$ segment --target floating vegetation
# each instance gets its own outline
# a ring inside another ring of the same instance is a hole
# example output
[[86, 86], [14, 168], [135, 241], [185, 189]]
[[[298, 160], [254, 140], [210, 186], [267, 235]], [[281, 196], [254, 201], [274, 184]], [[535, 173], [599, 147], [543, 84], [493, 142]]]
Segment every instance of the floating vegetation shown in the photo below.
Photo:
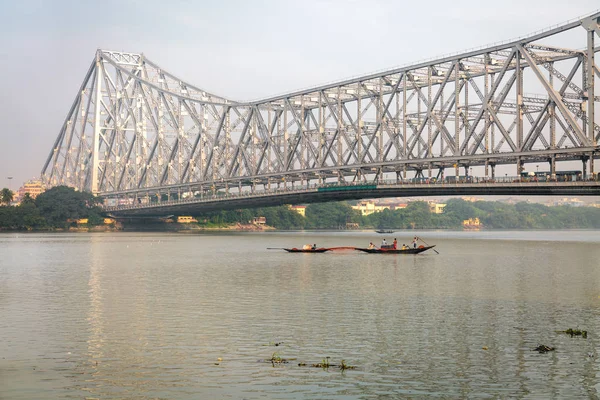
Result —
[[258, 360], [258, 362], [262, 362], [271, 363], [273, 366], [278, 365], [286, 364], [291, 360], [295, 360], [295, 358], [293, 358], [287, 359], [280, 356], [278, 352], [274, 352], [271, 357], [272, 358]]
[[[346, 364], [345, 360], [341, 360], [341, 364], [333, 364], [329, 361], [331, 357], [327, 356], [327, 357], [323, 359], [321, 363], [315, 363], [310, 365], [312, 366], [310, 367], [327, 369], [332, 368], [338, 368], [343, 371], [346, 370], [350, 369], [354, 369], [357, 367]], [[303, 362], [302, 362], [297, 365], [301, 367], [307, 366], [307, 364]]]
[[279, 346], [284, 344], [284, 342], [270, 342], [267, 344], [262, 345], [264, 346]]
[[348, 365], [345, 362], [345, 360], [341, 360], [340, 369], [343, 371], [347, 369], [354, 369], [357, 367]]
[[[334, 364], [330, 362], [331, 357], [327, 356], [320, 363], [308, 364], [305, 362], [300, 362], [297, 364], [299, 367], [303, 367], [310, 366], [310, 367], [327, 369], [332, 368], [338, 368], [342, 371], [356, 369], [356, 366], [348, 365], [345, 360], [341, 360], [340, 364]], [[291, 361], [298, 358], [284, 358], [277, 352], [273, 352], [271, 358], [267, 359], [261, 359], [257, 362], [271, 363], [273, 366], [287, 364]], [[279, 342], [280, 344], [284, 342]]]
[[321, 363], [313, 364], [312, 363], [312, 367], [328, 369], [327, 368], [334, 365], [331, 365], [329, 362], [330, 357], [328, 355]]
[[283, 358], [276, 352], [274, 352], [270, 360], [273, 365], [278, 364], [288, 363], [288, 360]]
[[587, 331], [583, 330], [568, 328], [570, 329], [568, 329], [564, 331], [555, 331], [558, 333], [562, 333], [572, 336], [570, 337], [576, 336], [580, 336], [583, 338], [587, 338]]
[[554, 347], [550, 347], [545, 345], [541, 345], [532, 350], [537, 351], [540, 353], [545, 353], [550, 351], [554, 351], [555, 349]]

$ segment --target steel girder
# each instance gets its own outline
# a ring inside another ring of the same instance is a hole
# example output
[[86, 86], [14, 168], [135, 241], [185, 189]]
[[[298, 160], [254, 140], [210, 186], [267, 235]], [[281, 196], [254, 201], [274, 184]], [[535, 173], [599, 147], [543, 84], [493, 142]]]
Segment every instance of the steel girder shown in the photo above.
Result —
[[[237, 102], [215, 95], [180, 80], [140, 54], [98, 50], [41, 173], [46, 186], [67, 185], [105, 195], [173, 193], [183, 191], [253, 190], [256, 184], [284, 186], [315, 181], [377, 180], [390, 173], [421, 172], [438, 168], [480, 165], [515, 164], [519, 171], [524, 163], [556, 159], [593, 159], [599, 155], [600, 126], [595, 108], [600, 101], [594, 86], [600, 75], [594, 56], [599, 50], [594, 41], [600, 33], [600, 12], [590, 16], [520, 40], [259, 101]], [[572, 49], [551, 45], [552, 41], [569, 30], [582, 39]]]

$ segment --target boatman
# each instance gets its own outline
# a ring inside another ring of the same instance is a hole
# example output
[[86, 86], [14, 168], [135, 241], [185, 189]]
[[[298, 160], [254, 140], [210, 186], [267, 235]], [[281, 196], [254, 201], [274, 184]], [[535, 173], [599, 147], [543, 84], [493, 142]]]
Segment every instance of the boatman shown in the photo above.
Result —
[[416, 250], [417, 246], [418, 237], [415, 236], [413, 240], [413, 248], [415, 248]]
[[398, 239], [394, 238], [393, 245], [393, 249], [397, 249], [397, 240]]
[[387, 243], [385, 237], [382, 241], [381, 247], [387, 246]]

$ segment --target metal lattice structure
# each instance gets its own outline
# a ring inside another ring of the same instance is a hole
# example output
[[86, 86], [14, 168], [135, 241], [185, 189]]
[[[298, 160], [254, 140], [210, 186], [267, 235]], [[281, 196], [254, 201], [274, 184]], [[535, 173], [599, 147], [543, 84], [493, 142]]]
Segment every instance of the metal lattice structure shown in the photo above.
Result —
[[[548, 162], [553, 172], [557, 161], [572, 160], [592, 161], [599, 153], [600, 128], [595, 110], [600, 101], [595, 89], [600, 73], [593, 57], [599, 49], [594, 42], [600, 34], [600, 12], [518, 40], [478, 50], [257, 101], [237, 102], [206, 92], [175, 77], [141, 54], [98, 50], [44, 166], [42, 176], [46, 186], [67, 185], [106, 196], [133, 196], [162, 193], [254, 190], [259, 185], [266, 189], [308, 182], [351, 182], [379, 180], [386, 176], [406, 177], [407, 172], [422, 176], [450, 168], [459, 174], [459, 167], [485, 166], [485, 175], [494, 175], [495, 165], [512, 164], [521, 172], [524, 163]], [[551, 44], [567, 33], [574, 38], [575, 47], [567, 48]]]

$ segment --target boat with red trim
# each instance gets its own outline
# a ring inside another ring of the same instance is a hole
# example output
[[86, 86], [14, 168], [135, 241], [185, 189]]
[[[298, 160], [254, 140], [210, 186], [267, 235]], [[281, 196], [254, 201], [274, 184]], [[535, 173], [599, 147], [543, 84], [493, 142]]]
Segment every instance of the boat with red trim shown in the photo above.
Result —
[[421, 245], [415, 248], [398, 249], [394, 249], [393, 246], [388, 247], [376, 248], [355, 248], [355, 250], [361, 251], [366, 253], [387, 254], [418, 254], [433, 248], [436, 245], [426, 246]]
[[282, 248], [286, 251], [292, 253], [322, 253], [332, 250], [329, 248], [318, 248], [314, 249], [312, 248], [307, 249], [301, 248]]

